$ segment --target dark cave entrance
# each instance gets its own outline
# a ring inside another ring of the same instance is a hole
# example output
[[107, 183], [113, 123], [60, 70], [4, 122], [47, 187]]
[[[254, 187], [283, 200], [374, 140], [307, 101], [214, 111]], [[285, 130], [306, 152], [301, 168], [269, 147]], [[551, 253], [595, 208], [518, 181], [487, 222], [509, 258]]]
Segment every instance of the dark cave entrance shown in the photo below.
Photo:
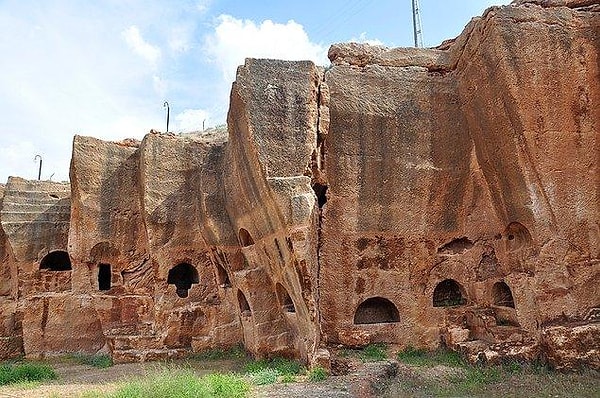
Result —
[[464, 305], [466, 301], [463, 288], [459, 283], [452, 279], [446, 279], [439, 283], [434, 290], [433, 295], [433, 307], [448, 307]]
[[61, 251], [59, 250], [48, 253], [41, 261], [40, 264], [40, 269], [43, 269], [51, 271], [67, 271], [72, 270], [72, 267], [69, 255], [66, 251]]
[[111, 265], [102, 263], [98, 265], [98, 287], [100, 291], [110, 290], [111, 286], [112, 273], [111, 270]]
[[387, 323], [399, 322], [399, 312], [395, 305], [388, 299], [380, 297], [374, 297], [366, 300], [361, 303], [356, 310], [354, 318], [354, 324], [364, 324]]
[[187, 263], [181, 263], [169, 270], [167, 281], [168, 284], [174, 284], [176, 287], [176, 293], [180, 298], [184, 298], [188, 297], [188, 291], [191, 287], [191, 285], [199, 283], [199, 278], [197, 270], [191, 265]]

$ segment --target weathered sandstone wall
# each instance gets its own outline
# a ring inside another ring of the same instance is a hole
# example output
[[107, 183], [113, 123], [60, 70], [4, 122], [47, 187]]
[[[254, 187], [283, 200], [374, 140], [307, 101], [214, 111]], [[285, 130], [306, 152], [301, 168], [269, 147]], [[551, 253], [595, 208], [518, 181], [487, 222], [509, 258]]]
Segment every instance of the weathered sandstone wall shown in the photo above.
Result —
[[[401, 342], [405, 345], [438, 345], [440, 338], [467, 351], [484, 352], [491, 358], [516, 352], [514, 341], [529, 348], [519, 350], [518, 355], [535, 356], [540, 341], [551, 357], [558, 336], [549, 337], [553, 324], [571, 323], [579, 338], [594, 342], [596, 350], [575, 353], [597, 364], [599, 325], [588, 319], [597, 311], [600, 281], [599, 241], [600, 202], [599, 155], [600, 86], [598, 60], [599, 16], [597, 11], [529, 6], [493, 9], [471, 23], [447, 50], [391, 50], [354, 45], [333, 46], [329, 53], [334, 65], [324, 76], [331, 93], [331, 125], [326, 143], [328, 198], [323, 217], [320, 287], [323, 337], [329, 342], [359, 345], [371, 341]], [[466, 306], [435, 306], [435, 290], [450, 278], [459, 288]], [[498, 304], [499, 283], [513, 295], [510, 306]], [[399, 319], [383, 311], [388, 299], [399, 312]], [[361, 305], [367, 319], [356, 324]], [[373, 297], [382, 298], [377, 306], [369, 304]], [[504, 341], [506, 345], [486, 346]]]
[[152, 132], [141, 141], [106, 142], [87, 137], [75, 136], [69, 184], [11, 179], [0, 190], [0, 357], [24, 355], [33, 358], [70, 352], [109, 352], [117, 362], [179, 357], [188, 353], [241, 344], [258, 356], [287, 355], [328, 366], [327, 346], [360, 346], [373, 342], [432, 348], [445, 344], [475, 360], [532, 359], [542, 355], [557, 367], [600, 366], [600, 172], [600, 61], [600, 4], [586, 0], [537, 0], [490, 10], [470, 23], [459, 37], [435, 49], [394, 49], [350, 43], [330, 47], [331, 67], [324, 70], [307, 61], [245, 60], [232, 87], [227, 134], [172, 135]]

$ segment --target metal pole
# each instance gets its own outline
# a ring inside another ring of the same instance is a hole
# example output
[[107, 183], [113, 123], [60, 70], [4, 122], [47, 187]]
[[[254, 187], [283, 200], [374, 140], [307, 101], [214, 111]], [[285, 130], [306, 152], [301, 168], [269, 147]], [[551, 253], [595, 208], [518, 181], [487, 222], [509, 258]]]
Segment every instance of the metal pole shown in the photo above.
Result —
[[419, 1], [417, 0], [412, 0], [413, 23], [414, 45], [415, 47], [419, 48], [423, 47], [422, 31]]
[[163, 105], [163, 107], [166, 107], [167, 109], [166, 130], [166, 133], [170, 132], [169, 131], [169, 125], [170, 111], [170, 107], [168, 102], [166, 100]]
[[42, 162], [42, 157], [39, 155], [35, 155], [34, 159], [34, 163], [39, 157], [39, 165], [38, 176], [38, 180], [41, 180]]

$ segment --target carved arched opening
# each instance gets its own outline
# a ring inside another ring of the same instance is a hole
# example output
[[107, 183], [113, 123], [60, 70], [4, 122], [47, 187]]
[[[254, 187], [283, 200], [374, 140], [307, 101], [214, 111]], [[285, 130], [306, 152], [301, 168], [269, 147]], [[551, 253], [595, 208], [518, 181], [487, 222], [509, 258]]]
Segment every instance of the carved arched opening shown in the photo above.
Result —
[[41, 260], [40, 265], [40, 269], [45, 269], [51, 271], [67, 271], [72, 270], [72, 267], [69, 255], [66, 251], [57, 250], [49, 253]]
[[245, 229], [244, 228], [240, 228], [239, 233], [239, 238], [240, 244], [244, 247], [250, 246], [255, 244], [255, 243], [252, 237], [249, 232]]
[[188, 295], [188, 291], [191, 287], [191, 285], [199, 283], [199, 278], [197, 270], [191, 265], [187, 263], [181, 263], [169, 270], [167, 281], [168, 284], [174, 284], [176, 287], [176, 291], [177, 295], [181, 298], [186, 298]]
[[241, 314], [245, 316], [250, 316], [252, 315], [250, 306], [244, 294], [241, 290], [238, 290], [237, 294], [238, 302], [240, 309]]
[[224, 288], [228, 288], [231, 287], [231, 284], [229, 276], [226, 270], [220, 264], [216, 264], [217, 275], [217, 279], [218, 285]]
[[522, 224], [518, 222], [511, 222], [505, 230], [504, 235], [506, 239], [507, 245], [508, 250], [517, 250], [522, 248], [531, 246], [532, 242], [532, 238], [530, 233], [526, 227]]
[[364, 301], [357, 307], [354, 318], [354, 324], [364, 324], [387, 323], [399, 322], [399, 312], [395, 305], [388, 299], [380, 297], [373, 297]]
[[506, 307], [515, 308], [513, 296], [510, 288], [504, 281], [499, 281], [494, 284], [492, 290], [494, 305]]
[[291, 297], [288, 292], [282, 284], [278, 283], [276, 285], [276, 291], [279, 302], [281, 307], [284, 312], [292, 313], [296, 312], [294, 303]]
[[104, 264], [102, 263], [98, 265], [98, 289], [102, 291], [110, 290], [112, 277], [111, 266], [110, 264]]
[[437, 284], [433, 293], [433, 307], [448, 307], [464, 305], [466, 301], [464, 290], [458, 282], [452, 279], [446, 279]]

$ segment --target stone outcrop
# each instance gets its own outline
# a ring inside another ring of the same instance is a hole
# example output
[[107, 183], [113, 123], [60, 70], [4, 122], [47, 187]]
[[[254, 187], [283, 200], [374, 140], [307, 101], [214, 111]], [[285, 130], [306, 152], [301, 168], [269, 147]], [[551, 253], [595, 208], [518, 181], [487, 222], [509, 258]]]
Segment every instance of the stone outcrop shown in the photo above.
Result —
[[307, 62], [247, 59], [232, 87], [227, 134], [149, 134], [141, 141], [108, 142], [75, 136], [69, 185], [12, 178], [1, 188], [0, 235], [0, 355], [38, 357], [71, 351], [110, 352], [116, 361], [150, 360], [243, 343], [247, 349], [258, 356], [287, 355], [329, 367], [331, 345], [359, 346], [374, 342], [430, 348], [445, 344], [477, 362], [545, 358], [556, 367], [598, 366], [600, 259], [600, 90], [599, 69], [600, 15], [596, 1], [522, 1], [510, 6], [492, 8], [470, 22], [461, 35], [435, 49], [391, 49], [354, 43], [333, 45], [328, 53], [333, 64], [325, 70]]

